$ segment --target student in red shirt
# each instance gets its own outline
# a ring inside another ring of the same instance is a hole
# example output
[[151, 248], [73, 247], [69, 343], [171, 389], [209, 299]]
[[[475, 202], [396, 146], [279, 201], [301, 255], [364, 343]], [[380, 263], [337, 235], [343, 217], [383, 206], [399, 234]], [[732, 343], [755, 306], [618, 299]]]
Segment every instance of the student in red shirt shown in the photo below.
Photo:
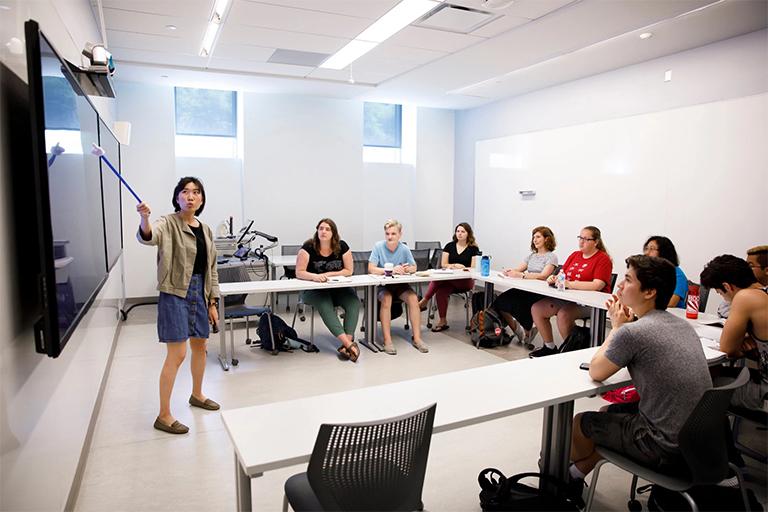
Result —
[[[566, 289], [599, 291], [610, 293], [612, 262], [603, 242], [600, 230], [592, 225], [582, 229], [578, 238], [579, 250], [570, 255], [561, 269], [566, 278], [565, 285]], [[553, 340], [553, 334], [550, 318], [557, 315], [558, 329], [563, 339], [567, 338], [575, 324], [575, 319], [588, 315], [588, 309], [572, 302], [553, 298], [545, 298], [532, 305], [531, 311], [535, 324], [542, 336], [544, 343], [542, 347], [530, 353], [528, 357], [541, 357], [557, 353], [557, 348]], [[546, 281], [552, 285], [557, 277], [553, 275]]]

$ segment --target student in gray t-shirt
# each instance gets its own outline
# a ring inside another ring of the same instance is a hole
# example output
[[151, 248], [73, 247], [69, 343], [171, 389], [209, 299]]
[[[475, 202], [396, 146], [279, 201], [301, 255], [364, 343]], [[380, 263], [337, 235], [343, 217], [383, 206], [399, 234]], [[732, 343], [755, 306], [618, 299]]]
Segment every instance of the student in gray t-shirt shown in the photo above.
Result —
[[608, 303], [613, 330], [592, 359], [589, 371], [591, 377], [600, 382], [626, 366], [641, 398], [639, 403], [611, 405], [606, 412], [586, 412], [574, 416], [570, 475], [575, 488], [582, 488], [584, 476], [592, 470], [600, 458], [595, 449], [596, 444], [622, 453], [642, 464], [650, 466], [682, 464], [678, 443], [678, 433], [705, 391], [712, 387], [708, 367], [698, 335], [688, 323], [665, 310], [674, 290], [675, 270], [672, 264], [661, 258], [637, 255], [627, 258], [627, 270], [624, 280], [619, 284], [617, 294]]

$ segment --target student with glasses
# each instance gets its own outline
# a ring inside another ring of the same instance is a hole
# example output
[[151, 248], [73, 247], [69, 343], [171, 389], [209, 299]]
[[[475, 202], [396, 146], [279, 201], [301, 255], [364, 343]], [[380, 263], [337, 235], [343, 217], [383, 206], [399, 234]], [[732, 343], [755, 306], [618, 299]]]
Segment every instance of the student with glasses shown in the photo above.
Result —
[[[612, 262], [601, 237], [601, 231], [596, 226], [588, 226], [583, 228], [577, 237], [579, 249], [569, 256], [562, 268], [566, 278], [565, 289], [610, 292]], [[565, 340], [575, 325], [575, 319], [589, 315], [589, 308], [564, 300], [544, 297], [533, 305], [531, 311], [536, 327], [541, 334], [544, 343], [542, 347], [532, 352], [528, 357], [541, 357], [558, 353], [554, 340], [550, 318], [556, 315], [559, 333]], [[547, 279], [548, 284], [555, 285], [556, 276], [552, 275]]]
[[768, 245], [763, 245], [759, 246], [753, 247], [747, 251], [747, 256], [746, 260], [750, 267], [751, 267], [755, 277], [761, 285], [766, 286], [768, 285]]
[[648, 238], [643, 247], [643, 252], [645, 256], [659, 257], [663, 258], [671, 262], [675, 266], [676, 276], [674, 292], [669, 302], [668, 307], [675, 307], [685, 309], [686, 305], [686, 299], [688, 288], [688, 281], [686, 276], [679, 265], [679, 259], [674, 245], [668, 237], [654, 235]]

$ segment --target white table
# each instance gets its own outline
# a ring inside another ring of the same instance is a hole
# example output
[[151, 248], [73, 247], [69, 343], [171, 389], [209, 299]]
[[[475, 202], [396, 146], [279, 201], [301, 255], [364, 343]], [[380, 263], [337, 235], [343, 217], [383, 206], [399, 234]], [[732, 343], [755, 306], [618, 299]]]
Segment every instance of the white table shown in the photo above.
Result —
[[[630, 383], [629, 375], [625, 368], [604, 382], [593, 381], [585, 371], [579, 369], [579, 364], [590, 360], [597, 347], [550, 357], [519, 360], [412, 380], [288, 401], [222, 411], [222, 418], [235, 450], [237, 510], [251, 510], [251, 479], [272, 470], [307, 462], [311, 454], [319, 427], [323, 423], [346, 423], [378, 420], [403, 414], [437, 402], [437, 407], [433, 433], [445, 432], [540, 408], [545, 408], [542, 432], [541, 472], [563, 478], [567, 472], [574, 399], [593, 396]], [[546, 386], [530, 386], [531, 381], [544, 373], [552, 377]], [[724, 354], [704, 348], [705, 355], [709, 361], [720, 360]], [[525, 393], [502, 392], [511, 389], [526, 389]], [[281, 435], [276, 438], [273, 433], [280, 431]], [[480, 392], [494, 389], [500, 392]]]
[[[298, 292], [308, 290], [327, 289], [349, 287], [357, 288], [361, 287], [365, 288], [364, 299], [364, 315], [365, 334], [361, 343], [375, 352], [382, 348], [376, 345], [378, 314], [376, 306], [376, 287], [388, 284], [429, 282], [435, 280], [449, 280], [453, 279], [479, 277], [471, 272], [457, 271], [451, 273], [427, 271], [408, 275], [389, 278], [373, 275], [355, 275], [346, 280], [338, 282], [330, 281], [323, 283], [298, 279], [253, 281], [243, 282], [220, 283], [219, 287], [221, 296], [241, 294], [263, 293]], [[234, 334], [230, 330], [230, 345], [232, 358], [228, 357], [226, 345], [226, 328], [220, 330], [219, 362], [225, 371], [229, 369], [229, 363], [234, 357]], [[220, 318], [224, 318], [220, 310]]]
[[611, 294], [597, 291], [574, 290], [568, 289], [559, 291], [542, 280], [511, 278], [506, 277], [497, 271], [491, 271], [490, 277], [475, 277], [485, 282], [485, 294], [486, 308], [492, 299], [494, 287], [499, 287], [503, 291], [512, 288], [528, 291], [544, 296], [568, 301], [585, 306], [590, 307], [591, 337], [591, 346], [599, 346], [605, 337], [606, 315], [606, 301], [611, 298]]

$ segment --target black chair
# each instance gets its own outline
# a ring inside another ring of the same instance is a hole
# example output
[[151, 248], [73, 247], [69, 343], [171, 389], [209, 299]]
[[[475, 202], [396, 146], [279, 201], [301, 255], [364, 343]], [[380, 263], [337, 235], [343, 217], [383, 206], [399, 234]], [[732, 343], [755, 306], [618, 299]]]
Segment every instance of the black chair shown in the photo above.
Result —
[[[292, 255], [297, 255], [302, 246], [303, 245], [281, 245], [281, 256]], [[296, 270], [295, 266], [284, 266], [283, 269], [284, 273], [279, 279], [296, 279]], [[290, 311], [290, 294], [286, 292], [286, 312]], [[279, 294], [278, 294], [275, 301], [276, 306], [279, 302]], [[304, 319], [302, 316], [302, 322]]]
[[[239, 294], [233, 295], [225, 296], [223, 302], [223, 313], [225, 322], [228, 322], [228, 327], [230, 334], [230, 338], [231, 352], [233, 356], [232, 365], [236, 367], [239, 363], [239, 359], [234, 358], [234, 327], [233, 323], [235, 319], [245, 319], [246, 329], [246, 338], [245, 342], [247, 345], [260, 346], [259, 342], [253, 342], [250, 337], [249, 330], [249, 321], [251, 316], [255, 316], [259, 317], [265, 313], [269, 314], [271, 312], [269, 307], [248, 306], [245, 302], [248, 294]], [[252, 280], [249, 275], [245, 265], [237, 265], [218, 268], [218, 278], [220, 283], [243, 282], [247, 282]]]
[[438, 241], [415, 241], [414, 247], [416, 250], [425, 249], [435, 250], [433, 249], [441, 250], [443, 245]]
[[325, 424], [321, 425], [306, 472], [292, 476], [286, 481], [283, 511], [287, 511], [288, 503], [296, 511], [338, 510], [343, 511], [399, 511], [423, 509], [421, 497], [436, 408], [436, 403], [425, 408], [403, 416], [369, 423], [339, 425]]
[[[688, 286], [694, 285], [699, 286], [699, 312], [705, 312], [708, 300], [710, 289], [702, 286], [701, 285], [690, 280], [688, 280]], [[688, 297], [684, 297], [683, 300], [686, 301]]]
[[764, 465], [768, 463], [768, 455], [765, 450], [765, 446], [763, 443], [763, 451], [761, 452], [746, 444], [741, 441], [740, 434], [742, 430], [742, 424], [746, 422], [754, 424], [758, 430], [762, 432], [763, 440], [765, 439], [765, 432], [768, 431], [768, 412], [760, 410], [755, 410], [732, 406], [728, 410], [729, 415], [733, 418], [732, 425], [732, 429], [734, 444], [737, 450], [741, 453], [759, 462]]
[[644, 466], [621, 454], [598, 445], [595, 450], [603, 457], [595, 467], [591, 481], [585, 511], [590, 512], [600, 470], [603, 464], [611, 463], [633, 474], [628, 506], [630, 510], [641, 510], [640, 505], [635, 498], [638, 477], [672, 491], [679, 492], [686, 500], [694, 512], [698, 510], [696, 503], [686, 491], [697, 485], [714, 485], [728, 477], [729, 467], [736, 473], [745, 509], [750, 511], [742, 474], [738, 467], [728, 462], [726, 414], [734, 390], [746, 384], [749, 378], [749, 372], [745, 367], [731, 383], [706, 391], [687, 419], [678, 435], [678, 441], [681, 453], [685, 463], [684, 467], [672, 473], [661, 472], [657, 469]]

